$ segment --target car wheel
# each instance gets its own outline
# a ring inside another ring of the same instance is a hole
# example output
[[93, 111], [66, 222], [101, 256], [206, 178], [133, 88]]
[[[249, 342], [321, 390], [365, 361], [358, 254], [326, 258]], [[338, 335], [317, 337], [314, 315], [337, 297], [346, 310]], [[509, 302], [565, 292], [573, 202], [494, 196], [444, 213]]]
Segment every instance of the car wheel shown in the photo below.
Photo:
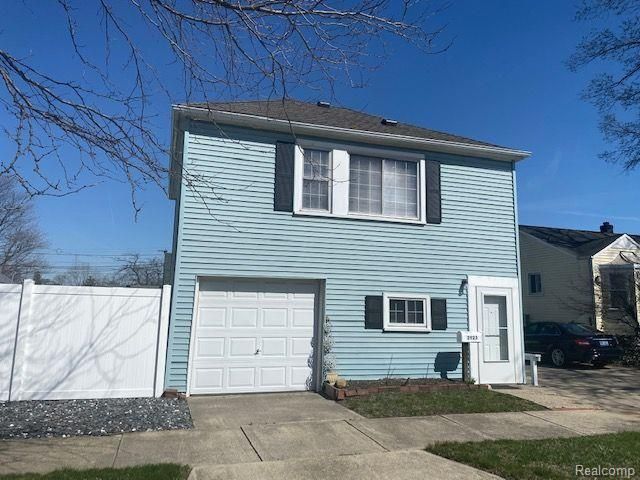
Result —
[[561, 367], [565, 366], [566, 362], [566, 356], [564, 351], [560, 348], [555, 348], [553, 349], [552, 349], [550, 354], [551, 362], [554, 367]]

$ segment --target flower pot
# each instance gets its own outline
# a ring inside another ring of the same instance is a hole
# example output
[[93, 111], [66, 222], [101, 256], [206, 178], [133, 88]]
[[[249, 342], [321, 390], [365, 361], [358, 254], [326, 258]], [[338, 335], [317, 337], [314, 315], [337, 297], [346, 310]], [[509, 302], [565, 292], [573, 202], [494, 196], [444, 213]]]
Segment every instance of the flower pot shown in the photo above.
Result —
[[326, 380], [331, 386], [335, 385], [337, 380], [338, 380], [338, 373], [333, 371], [329, 371], [326, 375]]

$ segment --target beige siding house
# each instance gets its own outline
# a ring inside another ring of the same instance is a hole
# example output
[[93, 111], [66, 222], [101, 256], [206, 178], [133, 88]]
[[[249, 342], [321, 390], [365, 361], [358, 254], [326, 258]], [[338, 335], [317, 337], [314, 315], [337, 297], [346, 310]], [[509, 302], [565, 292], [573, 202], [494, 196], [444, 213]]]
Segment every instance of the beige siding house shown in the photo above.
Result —
[[520, 225], [520, 243], [522, 267], [523, 310], [526, 322], [554, 321], [583, 323], [607, 332], [621, 334], [631, 333], [632, 325], [637, 324], [640, 307], [640, 236], [615, 233], [611, 224], [604, 222], [598, 231], [577, 230]]

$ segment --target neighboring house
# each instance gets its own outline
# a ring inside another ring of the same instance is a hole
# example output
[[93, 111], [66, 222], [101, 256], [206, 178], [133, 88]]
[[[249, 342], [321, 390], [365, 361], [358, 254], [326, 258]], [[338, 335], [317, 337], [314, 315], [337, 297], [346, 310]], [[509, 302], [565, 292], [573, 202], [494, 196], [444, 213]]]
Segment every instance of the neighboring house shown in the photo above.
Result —
[[577, 230], [520, 225], [520, 246], [522, 262], [523, 307], [526, 322], [553, 321], [573, 321], [586, 324], [611, 333], [625, 334], [633, 332], [628, 322], [637, 322], [639, 296], [640, 248], [640, 236], [614, 233], [613, 225], [605, 221], [598, 231]]
[[456, 337], [458, 330], [482, 331], [482, 343], [470, 346], [471, 377], [485, 383], [523, 382], [523, 368], [515, 195], [515, 163], [530, 154], [321, 103], [283, 100], [181, 105], [173, 107], [172, 167], [185, 175], [174, 177], [169, 190], [176, 201], [173, 292], [166, 385], [193, 394], [318, 389], [323, 379], [323, 322], [329, 321], [332, 332], [330, 356], [338, 373], [348, 379], [376, 379], [386, 377], [461, 377], [461, 346]]

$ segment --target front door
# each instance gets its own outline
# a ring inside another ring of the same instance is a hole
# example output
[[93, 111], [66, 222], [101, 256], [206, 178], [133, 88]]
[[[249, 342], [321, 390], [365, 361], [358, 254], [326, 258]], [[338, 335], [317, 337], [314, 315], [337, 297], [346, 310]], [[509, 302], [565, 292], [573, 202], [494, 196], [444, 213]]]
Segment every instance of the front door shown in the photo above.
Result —
[[479, 383], [488, 384], [521, 383], [523, 379], [522, 371], [523, 367], [522, 329], [520, 317], [518, 282], [517, 278], [487, 277], [475, 277], [476, 281], [472, 281], [472, 276], [469, 282], [470, 308], [470, 330], [477, 330], [480, 334], [481, 342], [474, 345], [471, 350], [472, 374]]

